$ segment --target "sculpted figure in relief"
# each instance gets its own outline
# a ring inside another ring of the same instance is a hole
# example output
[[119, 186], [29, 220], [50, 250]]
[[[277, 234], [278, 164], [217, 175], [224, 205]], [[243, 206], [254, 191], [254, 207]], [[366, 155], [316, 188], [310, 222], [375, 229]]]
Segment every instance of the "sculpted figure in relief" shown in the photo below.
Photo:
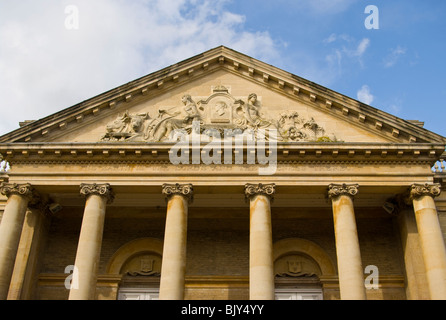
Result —
[[201, 102], [197, 105], [188, 93], [181, 98], [183, 106], [169, 109], [159, 109], [157, 117], [151, 118], [147, 113], [137, 114], [131, 114], [127, 111], [106, 126], [106, 132], [100, 141], [136, 141], [159, 142], [169, 142], [175, 130], [182, 130], [190, 134], [193, 129], [193, 122], [199, 121], [201, 132], [196, 132], [204, 134], [210, 130], [241, 129], [241, 131], [250, 130], [259, 138], [259, 133], [264, 135], [260, 137], [266, 140], [274, 140], [286, 142], [327, 142], [338, 141], [334, 136], [327, 136], [324, 129], [312, 118], [308, 120], [304, 119], [295, 111], [282, 112], [277, 119], [266, 119], [260, 112], [260, 103], [256, 93], [251, 93], [245, 101], [236, 99], [228, 94], [226, 98], [223, 94], [223, 100], [208, 105]]
[[251, 128], [251, 129], [266, 128], [272, 125], [270, 121], [263, 119], [259, 111], [258, 101], [256, 93], [251, 93], [248, 97], [247, 102], [239, 101], [240, 105], [236, 110], [239, 117], [237, 123], [242, 129]]
[[184, 129], [190, 133], [193, 121], [201, 121], [201, 116], [195, 103], [190, 95], [186, 94], [181, 98], [184, 105], [182, 111], [184, 112], [179, 111], [172, 113], [165, 110], [159, 110], [158, 117], [152, 120], [147, 127], [144, 137], [145, 140], [157, 142], [163, 141], [169, 138], [172, 131], [176, 129]]
[[335, 135], [327, 136], [324, 129], [312, 118], [309, 120], [300, 117], [298, 113], [294, 111], [289, 111], [281, 114], [277, 124], [278, 131], [282, 140], [284, 141], [297, 142], [301, 141], [306, 142], [331, 142], [338, 141]]
[[123, 116], [119, 116], [112, 122], [106, 125], [106, 134], [102, 137], [101, 141], [110, 141], [129, 140], [138, 137], [142, 136], [144, 128], [144, 121], [150, 118], [147, 113], [133, 115], [126, 111]]

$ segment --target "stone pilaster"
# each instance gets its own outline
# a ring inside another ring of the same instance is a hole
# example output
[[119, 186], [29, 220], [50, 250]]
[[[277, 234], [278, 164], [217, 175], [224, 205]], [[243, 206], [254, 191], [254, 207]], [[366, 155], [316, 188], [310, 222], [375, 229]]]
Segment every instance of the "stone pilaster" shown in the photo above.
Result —
[[249, 264], [250, 268], [249, 275], [250, 300], [274, 300], [274, 269], [271, 220], [271, 210], [270, 206], [275, 193], [275, 184], [245, 184], [245, 197], [250, 201], [250, 257]]
[[163, 250], [161, 275], [160, 286], [160, 300], [180, 300], [184, 299], [185, 274], [186, 264], [187, 225], [188, 211], [188, 204], [192, 202], [193, 198], [193, 188], [192, 184], [164, 184], [162, 188], [162, 193], [166, 196], [167, 204], [166, 223]]
[[29, 202], [33, 200], [37, 195], [32, 186], [28, 184], [3, 183], [0, 187], [0, 192], [8, 198], [5, 208], [0, 226], [0, 300], [4, 300], [7, 298], [12, 275], [24, 221], [25, 216]]
[[422, 251], [424, 260], [430, 295], [432, 300], [446, 300], [446, 252], [445, 245], [440, 226], [434, 198], [440, 195], [441, 189], [439, 184], [413, 184], [410, 189], [410, 197], [413, 202], [414, 209], [420, 241]]
[[94, 300], [100, 254], [102, 244], [103, 230], [107, 202], [109, 204], [115, 199], [110, 184], [81, 184], [80, 189], [80, 194], [86, 197], [86, 202], [79, 240], [75, 263], [74, 273], [77, 275], [72, 278], [77, 279], [77, 283], [72, 284], [69, 296], [69, 300]]
[[348, 300], [366, 300], [363, 270], [360, 251], [354, 210], [353, 201], [353, 197], [358, 194], [359, 185], [355, 184], [351, 185], [343, 184], [330, 184], [328, 191], [329, 197], [332, 201], [337, 257], [340, 291], [341, 299]]

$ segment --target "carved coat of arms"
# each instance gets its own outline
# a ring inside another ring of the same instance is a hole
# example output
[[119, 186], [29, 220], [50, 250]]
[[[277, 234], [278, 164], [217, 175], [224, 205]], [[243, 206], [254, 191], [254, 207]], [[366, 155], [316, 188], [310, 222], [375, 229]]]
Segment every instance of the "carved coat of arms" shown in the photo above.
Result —
[[160, 273], [154, 270], [154, 264], [155, 260], [153, 259], [148, 259], [144, 258], [140, 260], [140, 270], [127, 272], [128, 275], [133, 276], [158, 276], [161, 274]]

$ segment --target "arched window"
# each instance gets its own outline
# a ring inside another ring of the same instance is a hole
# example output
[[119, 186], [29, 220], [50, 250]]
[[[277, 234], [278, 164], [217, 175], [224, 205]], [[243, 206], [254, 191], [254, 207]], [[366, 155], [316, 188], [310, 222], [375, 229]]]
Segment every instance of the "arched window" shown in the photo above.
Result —
[[329, 257], [323, 249], [313, 242], [304, 239], [292, 238], [279, 241], [274, 244], [274, 260], [275, 282], [275, 296], [276, 300], [323, 300], [323, 289], [321, 281], [321, 277], [335, 275], [335, 270], [334, 265]]
[[108, 265], [107, 270], [109, 274], [119, 274], [123, 276], [118, 290], [117, 300], [157, 300], [159, 296], [160, 277], [162, 257], [162, 241], [151, 238], [142, 238], [130, 242], [121, 247], [113, 256]]

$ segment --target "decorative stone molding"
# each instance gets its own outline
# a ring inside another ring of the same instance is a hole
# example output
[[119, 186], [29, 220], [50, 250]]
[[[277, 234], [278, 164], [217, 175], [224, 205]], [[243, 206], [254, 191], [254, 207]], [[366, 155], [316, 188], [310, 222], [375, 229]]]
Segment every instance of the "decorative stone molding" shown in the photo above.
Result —
[[261, 184], [263, 183], [257, 184], [252, 184], [248, 183], [246, 184], [245, 185], [245, 195], [246, 199], [250, 199], [254, 196], [259, 195], [263, 195], [269, 197], [271, 201], [273, 200], [275, 192], [275, 185], [274, 183], [268, 184]]
[[351, 197], [353, 197], [358, 193], [359, 185], [357, 184], [348, 185], [346, 184], [330, 184], [329, 187], [328, 192], [329, 198], [335, 198], [344, 195]]
[[88, 197], [91, 195], [99, 195], [99, 196], [107, 198], [107, 203], [109, 204], [113, 202], [114, 198], [114, 194], [110, 184], [106, 183], [107, 184], [99, 184], [93, 183], [95, 184], [81, 184], [80, 187], [80, 194], [86, 197]]
[[166, 196], [166, 200], [168, 200], [171, 196], [176, 195], [180, 195], [186, 198], [190, 204], [193, 200], [193, 185], [191, 184], [180, 184], [176, 183], [178, 184], [163, 184], [162, 189], [162, 194]]
[[27, 184], [7, 183], [2, 183], [0, 186], [0, 192], [8, 198], [13, 194], [19, 195], [25, 197], [29, 200], [34, 199], [32, 198], [36, 196], [36, 193], [31, 185], [32, 184], [25, 183]]
[[0, 171], [0, 185], [4, 183], [8, 183], [9, 179], [9, 176], [6, 174], [2, 174]]
[[410, 188], [410, 199], [416, 199], [421, 197], [422, 196], [430, 196], [434, 198], [440, 195], [441, 191], [441, 185], [439, 184], [431, 184], [425, 183], [427, 184], [413, 184]]
[[42, 199], [41, 195], [33, 188], [31, 184], [25, 183], [27, 184], [5, 183], [0, 183], [0, 193], [8, 197], [9, 198], [11, 194], [19, 195], [25, 197], [28, 201], [28, 208], [38, 209], [44, 213], [47, 206], [46, 202]]
[[[164, 143], [151, 144], [143, 142], [135, 143], [115, 142], [117, 143], [100, 143], [92, 145], [87, 143], [71, 144], [51, 144], [35, 143], [30, 150], [28, 145], [12, 144], [5, 146], [0, 145], [0, 152], [8, 155], [11, 163], [15, 165], [39, 165], [44, 164], [53, 165], [77, 163], [82, 164], [131, 163], [162, 163], [171, 164], [169, 157], [169, 152], [172, 148], [172, 144]], [[325, 163], [329, 165], [334, 163], [393, 164], [397, 165], [404, 164], [412, 164], [433, 166], [431, 153], [433, 148], [439, 159], [444, 151], [444, 145], [432, 145], [422, 144], [415, 146], [419, 156], [414, 157], [414, 144], [385, 145], [378, 143], [369, 143], [365, 145], [360, 143], [308, 143], [303, 144], [293, 143], [278, 144], [277, 162], [296, 161], [300, 163], [304, 161], [315, 161], [314, 163]], [[446, 176], [446, 172], [436, 172], [436, 177]], [[249, 146], [243, 145], [243, 153], [247, 150]], [[233, 146], [233, 154], [240, 149]], [[23, 150], [28, 150], [28, 157], [23, 154]], [[0, 182], [2, 176], [0, 172]]]

